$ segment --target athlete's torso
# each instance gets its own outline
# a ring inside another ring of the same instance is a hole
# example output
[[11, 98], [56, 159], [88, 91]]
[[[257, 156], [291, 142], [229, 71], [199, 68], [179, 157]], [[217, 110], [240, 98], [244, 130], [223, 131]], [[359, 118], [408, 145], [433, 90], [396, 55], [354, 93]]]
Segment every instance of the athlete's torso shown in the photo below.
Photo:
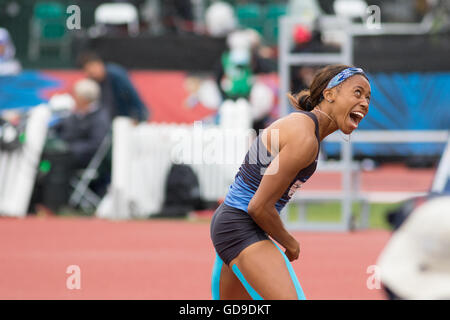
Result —
[[[227, 205], [248, 212], [247, 209], [249, 203], [259, 186], [264, 173], [274, 158], [267, 149], [261, 138], [262, 134], [260, 134], [250, 147], [232, 185], [230, 186], [224, 202]], [[296, 176], [291, 182], [289, 186], [282, 196], [275, 205], [278, 212], [280, 212], [290, 199], [296, 190], [312, 176], [316, 169], [319, 151], [317, 153], [315, 160], [306, 167], [298, 172]], [[315, 115], [312, 112], [298, 111], [310, 117], [315, 122], [315, 134], [319, 144], [318, 151], [320, 148], [320, 143], [318, 121]]]

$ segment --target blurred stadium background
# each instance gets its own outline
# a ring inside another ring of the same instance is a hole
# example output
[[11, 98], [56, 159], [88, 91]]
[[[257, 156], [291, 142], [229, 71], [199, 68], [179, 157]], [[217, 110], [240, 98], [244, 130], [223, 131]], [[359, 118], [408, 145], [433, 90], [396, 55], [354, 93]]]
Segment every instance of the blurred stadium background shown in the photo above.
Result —
[[[209, 219], [232, 181], [255, 130], [293, 111], [287, 102], [286, 93], [307, 88], [316, 69], [329, 64], [342, 63], [360, 66], [368, 73], [373, 90], [369, 113], [351, 138], [335, 133], [324, 141], [317, 173], [301, 188], [282, 216], [301, 244], [302, 254], [294, 266], [308, 299], [386, 299], [382, 289], [368, 287], [368, 267], [374, 264], [388, 240], [398, 215], [406, 215], [431, 195], [449, 192], [450, 154], [450, 2], [446, 0], [284, 0], [272, 1], [152, 0], [116, 1], [76, 0], [70, 1], [0, 0], [0, 125], [0, 299], [210, 299], [210, 274], [215, 254], [209, 238]], [[111, 119], [111, 127], [83, 169], [78, 167], [71, 179], [63, 205], [56, 210], [32, 205], [38, 183], [56, 168], [46, 155], [55, 126], [74, 111], [74, 86], [87, 75], [78, 58], [85, 52], [94, 52], [105, 62], [118, 64], [127, 70], [129, 79], [150, 115], [147, 120], [138, 122], [122, 115]], [[78, 265], [81, 271], [81, 290], [69, 290], [66, 286], [67, 266]], [[233, 160], [204, 161], [207, 148], [233, 155]], [[235, 78], [231, 70], [241, 70]]]

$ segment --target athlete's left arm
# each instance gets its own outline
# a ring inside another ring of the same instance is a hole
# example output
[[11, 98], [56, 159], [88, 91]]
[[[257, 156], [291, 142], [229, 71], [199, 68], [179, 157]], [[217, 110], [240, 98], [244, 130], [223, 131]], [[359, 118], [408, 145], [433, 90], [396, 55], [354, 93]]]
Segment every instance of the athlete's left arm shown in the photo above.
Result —
[[[263, 177], [259, 186], [248, 206], [248, 212], [257, 224], [275, 240], [286, 249], [286, 254], [290, 261], [297, 259], [299, 252], [299, 247], [298, 243], [295, 239], [285, 228], [275, 207], [276, 202], [280, 199], [300, 170], [308, 166], [315, 158], [317, 152], [318, 144], [313, 129], [309, 130], [303, 130], [299, 131], [295, 130], [294, 134], [282, 148], [278, 155], [272, 161]], [[304, 126], [309, 127], [309, 122]]]

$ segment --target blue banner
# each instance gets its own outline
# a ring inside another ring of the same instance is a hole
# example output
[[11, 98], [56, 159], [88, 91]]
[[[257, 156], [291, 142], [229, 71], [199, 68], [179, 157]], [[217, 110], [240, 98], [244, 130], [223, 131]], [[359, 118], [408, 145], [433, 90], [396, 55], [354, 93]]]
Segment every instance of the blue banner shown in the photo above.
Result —
[[[450, 73], [378, 73], [369, 75], [372, 94], [368, 115], [361, 123], [358, 130], [450, 130]], [[444, 145], [432, 143], [390, 144], [367, 144], [359, 143], [354, 145], [355, 155], [372, 156], [400, 156], [423, 155], [438, 155], [442, 153]], [[331, 155], [339, 154], [339, 145], [327, 143], [324, 150]]]

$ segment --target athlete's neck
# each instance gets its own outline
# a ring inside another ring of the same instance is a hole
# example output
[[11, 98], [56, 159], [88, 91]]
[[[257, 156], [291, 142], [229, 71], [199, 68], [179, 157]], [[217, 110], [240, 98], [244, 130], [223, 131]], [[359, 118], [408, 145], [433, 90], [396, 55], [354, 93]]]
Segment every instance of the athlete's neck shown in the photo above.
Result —
[[325, 111], [318, 105], [311, 112], [315, 114], [318, 120], [319, 126], [319, 136], [321, 141], [330, 134], [337, 130], [338, 130], [338, 126], [335, 120]]

